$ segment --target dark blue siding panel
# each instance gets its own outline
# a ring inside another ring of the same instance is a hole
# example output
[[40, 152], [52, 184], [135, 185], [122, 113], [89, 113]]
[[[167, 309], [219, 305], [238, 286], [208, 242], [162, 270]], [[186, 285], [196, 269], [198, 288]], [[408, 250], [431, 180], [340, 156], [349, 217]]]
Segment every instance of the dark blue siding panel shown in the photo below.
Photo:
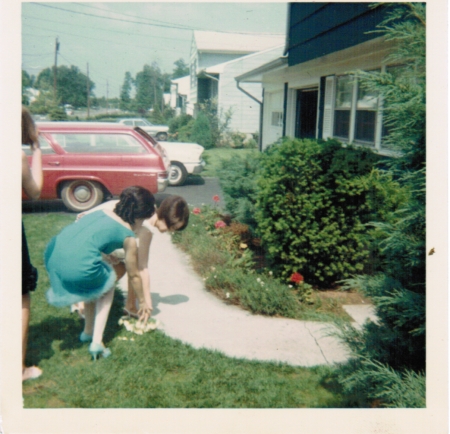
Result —
[[[369, 9], [368, 4], [358, 3], [334, 3], [318, 9], [313, 14], [306, 17], [300, 22], [290, 28], [288, 65], [291, 66], [347, 48], [361, 43], [379, 36], [378, 33], [366, 33], [375, 29], [384, 17], [384, 8]], [[291, 4], [291, 13], [301, 8], [302, 3]], [[291, 17], [291, 23], [295, 20]]]
[[314, 14], [307, 17], [301, 21], [292, 25], [290, 29], [290, 48], [314, 38], [323, 33], [331, 30], [348, 22], [369, 11], [369, 5], [361, 3], [340, 4], [338, 3], [325, 6]]
[[328, 4], [329, 3], [291, 3], [290, 8], [290, 24], [289, 22], [290, 27], [300, 22]]

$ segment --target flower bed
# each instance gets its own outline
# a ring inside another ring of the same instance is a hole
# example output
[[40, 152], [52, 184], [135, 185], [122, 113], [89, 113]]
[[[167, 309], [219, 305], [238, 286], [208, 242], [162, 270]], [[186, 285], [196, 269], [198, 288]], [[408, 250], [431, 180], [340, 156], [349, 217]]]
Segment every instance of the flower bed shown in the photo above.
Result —
[[[247, 225], [231, 220], [230, 216], [222, 213], [217, 205], [192, 208], [190, 223], [184, 231], [173, 235], [174, 242], [182, 249], [190, 255], [193, 267], [202, 278], [206, 288], [227, 303], [237, 305], [254, 313], [312, 320], [330, 320], [338, 318], [350, 320], [344, 310], [340, 308], [341, 303], [345, 303], [346, 293], [341, 292], [342, 298], [321, 297], [324, 291], [317, 291], [305, 281], [300, 270], [292, 274], [291, 278], [282, 282], [264, 262], [264, 254], [257, 239], [253, 237]], [[221, 199], [216, 195], [213, 200], [218, 204]]]

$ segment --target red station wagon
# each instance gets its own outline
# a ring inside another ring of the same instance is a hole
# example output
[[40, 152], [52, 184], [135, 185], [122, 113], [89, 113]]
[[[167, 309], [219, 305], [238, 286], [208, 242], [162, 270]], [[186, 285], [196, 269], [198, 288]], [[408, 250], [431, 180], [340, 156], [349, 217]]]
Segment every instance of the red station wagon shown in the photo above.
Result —
[[[154, 193], [164, 191], [168, 184], [168, 171], [170, 162], [163, 148], [143, 130], [118, 124], [85, 122], [38, 122], [39, 140], [42, 153], [42, 162], [44, 177], [43, 187], [40, 199], [62, 199], [67, 208], [76, 212], [85, 211], [101, 203], [105, 198], [118, 195], [128, 186], [139, 185]], [[27, 155], [32, 155], [29, 146], [22, 146]]]

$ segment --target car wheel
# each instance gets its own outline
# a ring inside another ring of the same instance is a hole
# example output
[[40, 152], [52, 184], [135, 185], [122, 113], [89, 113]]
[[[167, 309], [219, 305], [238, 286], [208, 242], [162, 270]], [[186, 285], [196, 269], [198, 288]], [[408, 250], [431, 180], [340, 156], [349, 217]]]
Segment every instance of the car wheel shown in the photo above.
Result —
[[169, 183], [171, 186], [175, 186], [182, 185], [185, 181], [188, 175], [186, 170], [182, 163], [175, 162], [171, 162], [171, 165], [169, 171]]
[[157, 140], [166, 141], [168, 137], [168, 134], [165, 132], [161, 132], [156, 135]]
[[86, 211], [98, 205], [103, 201], [104, 194], [100, 185], [95, 182], [84, 180], [75, 180], [65, 183], [61, 192], [61, 197], [66, 207], [73, 211], [78, 212]]

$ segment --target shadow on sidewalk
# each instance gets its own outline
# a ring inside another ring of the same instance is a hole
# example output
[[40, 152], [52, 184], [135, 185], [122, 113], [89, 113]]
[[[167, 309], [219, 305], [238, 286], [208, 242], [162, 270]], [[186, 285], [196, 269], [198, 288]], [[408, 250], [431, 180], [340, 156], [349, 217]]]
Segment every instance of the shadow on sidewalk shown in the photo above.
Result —
[[180, 294], [176, 294], [163, 297], [160, 296], [159, 293], [152, 293], [151, 295], [153, 308], [152, 315], [155, 315], [161, 312], [158, 308], [158, 304], [161, 303], [166, 304], [175, 305], [189, 301], [189, 297]]

